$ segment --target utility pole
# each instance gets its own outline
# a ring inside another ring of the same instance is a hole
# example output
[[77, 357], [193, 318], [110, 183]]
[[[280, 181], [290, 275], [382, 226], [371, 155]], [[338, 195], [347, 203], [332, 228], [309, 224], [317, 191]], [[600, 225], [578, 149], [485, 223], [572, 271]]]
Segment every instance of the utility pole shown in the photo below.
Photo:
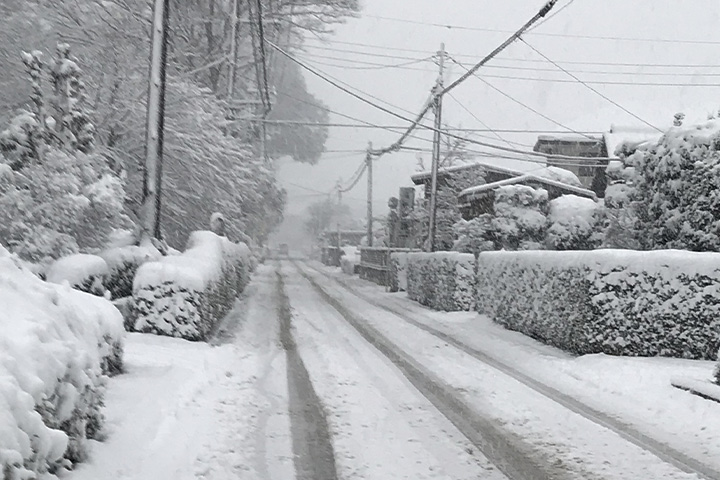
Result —
[[342, 181], [340, 178], [337, 183], [337, 202], [338, 207], [337, 212], [337, 221], [336, 225], [337, 231], [337, 237], [338, 257], [342, 245], [341, 242], [341, 229], [340, 220], [342, 200]]
[[228, 92], [227, 94], [228, 102], [231, 102], [234, 96], [237, 55], [237, 34], [239, 18], [238, 20], [239, 4], [240, 0], [233, 0], [232, 13], [231, 40], [229, 57], [228, 86]]
[[441, 138], [440, 134], [442, 114], [442, 107], [443, 81], [445, 52], [445, 46], [442, 42], [438, 53], [439, 57], [439, 74], [435, 85], [433, 103], [435, 114], [431, 174], [431, 186], [429, 212], [429, 233], [427, 245], [428, 252], [435, 251], [436, 218], [437, 204], [437, 191], [438, 173], [440, 158], [440, 148]]
[[372, 142], [369, 142], [367, 147], [366, 158], [367, 182], [367, 240], [369, 248], [373, 246], [373, 220], [372, 197], [373, 180], [372, 167]]
[[140, 213], [143, 236], [160, 239], [161, 235], [160, 223], [164, 125], [167, 43], [169, 16], [169, 0], [155, 0], [153, 12], [152, 37], [146, 130], [146, 145], [143, 181], [143, 198]]

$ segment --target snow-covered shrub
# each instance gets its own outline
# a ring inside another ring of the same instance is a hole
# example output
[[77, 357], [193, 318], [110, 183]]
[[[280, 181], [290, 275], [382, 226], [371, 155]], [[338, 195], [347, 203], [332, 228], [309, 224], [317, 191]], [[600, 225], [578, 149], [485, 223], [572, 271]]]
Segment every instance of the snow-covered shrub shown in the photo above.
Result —
[[463, 219], [457, 222], [453, 228], [456, 238], [453, 248], [454, 251], [476, 254], [482, 251], [490, 251], [495, 249], [495, 245], [493, 240], [494, 236], [493, 215], [487, 214], [483, 214], [468, 221]]
[[0, 471], [3, 479], [57, 478], [52, 474], [86, 458], [87, 439], [97, 438], [103, 422], [102, 407], [106, 377], [122, 369], [122, 319], [119, 312], [107, 300], [70, 289], [66, 286], [43, 282], [30, 272], [22, 268], [19, 259], [0, 246], [0, 304], [4, 308], [0, 320], [0, 448]]
[[487, 314], [499, 323], [547, 343], [578, 354], [602, 352], [613, 355], [670, 356], [685, 358], [714, 358], [720, 342], [720, 254], [665, 250], [646, 252], [615, 250], [597, 250], [582, 252], [485, 252], [480, 254], [478, 264], [476, 305], [479, 312]]
[[495, 190], [494, 210], [495, 216], [492, 222], [492, 235], [497, 249], [516, 250], [535, 249], [540, 248], [545, 236], [548, 208], [548, 192], [543, 189], [537, 189], [523, 185], [510, 185], [500, 187]]
[[678, 126], [667, 131], [657, 144], [640, 147], [629, 157], [637, 171], [636, 191], [638, 220], [642, 231], [641, 241], [644, 248], [674, 248], [698, 251], [720, 251], [720, 159], [720, 120], [711, 120], [705, 124], [692, 127]]
[[46, 280], [49, 282], [59, 284], [66, 282], [73, 288], [88, 293], [99, 296], [103, 296], [105, 292], [105, 284], [109, 271], [108, 266], [105, 260], [98, 256], [86, 254], [75, 254], [57, 260], [51, 264], [46, 273]]
[[545, 242], [548, 249], [553, 250], [589, 250], [599, 247], [603, 237], [600, 232], [600, 223], [602, 211], [601, 205], [591, 199], [570, 195], [563, 195], [549, 202], [548, 226]]
[[406, 257], [406, 290], [409, 298], [436, 310], [453, 311], [472, 310], [474, 306], [475, 268], [475, 257], [470, 254], [464, 254], [453, 252], [437, 252], [433, 253], [409, 253]]
[[243, 243], [237, 244], [208, 231], [198, 231], [191, 234], [187, 248], [182, 254], [164, 257], [158, 261], [144, 263], [138, 270], [133, 284], [134, 313], [137, 317], [134, 328], [138, 331], [178, 337], [190, 340], [205, 340], [216, 323], [229, 311], [238, 295], [242, 292], [249, 281], [250, 269], [250, 249]]
[[103, 258], [107, 265], [108, 271], [104, 285], [110, 293], [112, 299], [115, 299], [132, 296], [133, 283], [136, 272], [141, 265], [149, 261], [158, 260], [162, 255], [157, 249], [150, 245], [144, 246], [132, 246], [119, 247], [108, 249], [99, 253], [99, 256]]

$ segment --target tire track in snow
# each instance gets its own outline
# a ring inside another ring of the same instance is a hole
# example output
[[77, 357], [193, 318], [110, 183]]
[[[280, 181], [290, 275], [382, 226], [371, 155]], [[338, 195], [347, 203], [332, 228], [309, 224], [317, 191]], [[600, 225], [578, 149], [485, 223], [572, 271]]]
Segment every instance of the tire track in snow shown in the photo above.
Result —
[[[528, 376], [494, 357], [466, 344], [455, 337], [414, 319], [401, 309], [378, 302], [366, 295], [353, 290], [350, 286], [338, 279], [325, 276], [323, 272], [313, 267], [309, 266], [318, 273], [332, 280], [346, 290], [367, 303], [391, 313], [406, 322], [432, 335], [487, 365], [511, 377], [540, 394], [581, 416], [615, 433], [629, 442], [683, 471], [707, 480], [720, 480], [720, 472], [675, 449], [668, 445], [657, 441], [634, 428], [567, 395]], [[323, 292], [325, 298], [333, 298], [326, 292], [300, 268], [295, 266], [318, 290]]]
[[312, 286], [328, 304], [332, 306], [361, 336], [394, 364], [420, 393], [424, 396], [474, 445], [501, 471], [509, 478], [515, 480], [574, 480], [573, 474], [561, 467], [549, 464], [536, 456], [522, 441], [489, 420], [477, 414], [467, 403], [462, 400], [454, 388], [424, 368], [410, 356], [400, 350], [378, 330], [359, 319], [341, 303], [327, 292], [302, 269], [293, 262], [297, 270]]
[[289, 301], [285, 291], [283, 276], [279, 268], [276, 272], [276, 293], [280, 326], [280, 341], [286, 353], [287, 374], [292, 438], [297, 480], [338, 480], [332, 443], [330, 437], [328, 423], [320, 401], [314, 389], [307, 370], [296, 346], [292, 333], [292, 314]]

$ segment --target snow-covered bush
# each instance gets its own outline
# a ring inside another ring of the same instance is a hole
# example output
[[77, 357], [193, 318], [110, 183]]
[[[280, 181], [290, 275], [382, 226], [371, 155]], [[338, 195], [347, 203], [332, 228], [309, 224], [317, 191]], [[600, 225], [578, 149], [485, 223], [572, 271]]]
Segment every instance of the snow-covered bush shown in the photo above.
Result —
[[98, 254], [107, 263], [108, 271], [104, 285], [110, 293], [113, 300], [120, 298], [132, 296], [133, 283], [135, 275], [139, 267], [146, 262], [158, 260], [162, 256], [160, 252], [151, 245], [143, 246], [129, 245], [131, 246], [118, 247], [105, 250]]
[[582, 354], [602, 352], [615, 355], [666, 356], [714, 359], [720, 343], [720, 254], [687, 252], [670, 250], [645, 252], [616, 250], [597, 250], [582, 252], [485, 252], [480, 254], [478, 264], [476, 305], [479, 312], [487, 314], [502, 325], [571, 352]]
[[523, 185], [508, 185], [500, 187], [495, 190], [494, 210], [495, 216], [492, 222], [494, 240], [497, 249], [517, 250], [534, 249], [540, 248], [545, 236], [548, 208], [548, 194], [546, 190]]
[[56, 478], [53, 474], [85, 458], [88, 439], [97, 438], [103, 422], [102, 407], [106, 376], [120, 371], [122, 367], [122, 317], [108, 300], [73, 290], [68, 287], [45, 282], [21, 267], [19, 259], [0, 246], [0, 304], [4, 308], [0, 320], [0, 448], [0, 471], [3, 479]]
[[409, 298], [436, 310], [453, 311], [472, 310], [474, 306], [475, 268], [475, 259], [473, 255], [453, 252], [436, 252], [434, 253], [409, 253], [406, 257], [406, 290]]
[[668, 130], [657, 144], [639, 148], [629, 157], [637, 171], [637, 183], [636, 190], [638, 218], [643, 232], [641, 238], [644, 248], [674, 248], [698, 251], [720, 251], [720, 168], [720, 121], [712, 120], [704, 124], [692, 127], [677, 126]]
[[164, 257], [158, 261], [144, 263], [138, 270], [133, 284], [134, 313], [137, 317], [134, 328], [138, 331], [178, 337], [190, 340], [205, 340], [217, 322], [229, 311], [238, 295], [242, 292], [249, 281], [250, 269], [250, 250], [244, 243], [237, 244], [208, 231], [196, 231], [191, 234], [187, 248], [182, 254]]
[[46, 273], [46, 280], [49, 282], [59, 284], [66, 282], [73, 288], [88, 293], [99, 296], [103, 296], [105, 292], [105, 285], [109, 271], [108, 266], [105, 260], [98, 256], [86, 254], [75, 254], [57, 260], [51, 264]]
[[495, 249], [495, 245], [493, 240], [494, 236], [495, 228], [493, 224], [494, 216], [489, 214], [483, 214], [468, 221], [462, 219], [455, 224], [453, 228], [456, 238], [453, 248], [454, 251], [476, 254], [482, 251], [490, 251]]
[[601, 205], [591, 199], [570, 195], [563, 195], [549, 202], [548, 228], [545, 241], [547, 248], [551, 250], [589, 250], [599, 247], [602, 240], [599, 226], [602, 212]]

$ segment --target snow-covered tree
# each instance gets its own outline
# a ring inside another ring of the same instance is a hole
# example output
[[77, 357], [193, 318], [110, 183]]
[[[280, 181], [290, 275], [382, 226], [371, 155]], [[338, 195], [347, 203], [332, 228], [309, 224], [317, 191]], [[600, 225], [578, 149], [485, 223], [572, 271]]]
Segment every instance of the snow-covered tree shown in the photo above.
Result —
[[[3, 146], [2, 151], [7, 163], [15, 172], [4, 176], [0, 193], [0, 242], [25, 259], [35, 262], [44, 262], [68, 254], [99, 249], [106, 245], [114, 230], [133, 226], [123, 211], [124, 191], [122, 180], [110, 168], [102, 151], [92, 151], [93, 139], [90, 113], [83, 109], [79, 66], [70, 60], [68, 47], [62, 44], [58, 50], [58, 68], [66, 73], [54, 73], [55, 84], [48, 103], [43, 89], [45, 73], [39, 52], [25, 53], [23, 57], [31, 86], [31, 110], [22, 112], [11, 121], [10, 127], [1, 134]], [[49, 103], [53, 105], [53, 111], [47, 111], [45, 107]]]
[[657, 144], [640, 148], [630, 156], [637, 172], [636, 197], [635, 208], [642, 233], [640, 240], [643, 248], [674, 248], [698, 251], [720, 251], [720, 121], [714, 120], [692, 128], [673, 128], [666, 133]]
[[601, 205], [591, 199], [572, 195], [563, 195], [549, 202], [548, 227], [545, 242], [546, 247], [551, 250], [590, 250], [599, 247], [602, 241], [602, 233], [599, 227], [601, 223], [603, 210]]
[[493, 229], [492, 234], [497, 249], [518, 250], [542, 249], [542, 243], [544, 239], [547, 225], [548, 201], [548, 194], [546, 190], [523, 185], [510, 185], [501, 187], [495, 190]]
[[493, 240], [494, 236], [493, 214], [484, 214], [468, 221], [463, 219], [457, 222], [453, 227], [456, 236], [456, 240], [453, 246], [453, 250], [464, 253], [468, 253], [477, 254], [483, 251], [490, 251], [495, 249], [495, 245]]

